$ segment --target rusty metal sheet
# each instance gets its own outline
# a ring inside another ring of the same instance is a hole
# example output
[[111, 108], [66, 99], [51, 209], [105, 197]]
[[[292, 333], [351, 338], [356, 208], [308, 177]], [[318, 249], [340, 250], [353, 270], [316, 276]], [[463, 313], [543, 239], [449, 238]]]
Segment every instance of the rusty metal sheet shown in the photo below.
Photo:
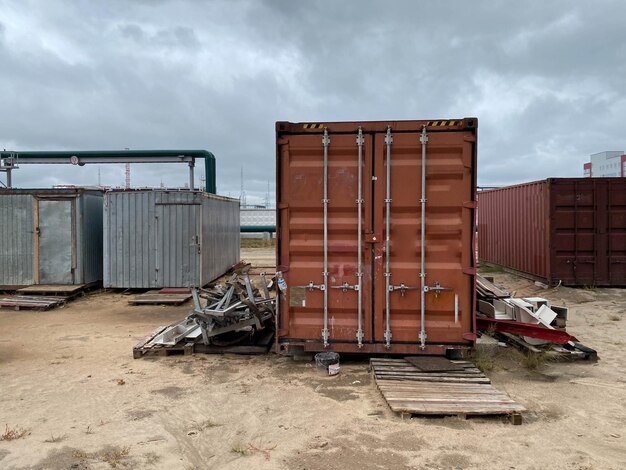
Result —
[[[322, 290], [305, 286], [323, 284], [323, 158], [322, 133], [326, 127], [330, 137], [328, 175], [328, 306], [330, 349], [355, 352], [385, 351], [391, 353], [442, 353], [449, 347], [471, 347], [474, 328], [474, 272], [473, 239], [476, 175], [476, 118], [455, 120], [378, 122], [313, 123], [277, 123], [277, 269], [282, 271], [289, 288], [279, 297], [278, 351], [301, 346], [307, 351], [324, 349], [322, 338], [324, 297]], [[424, 125], [428, 133], [426, 183], [426, 267], [428, 286], [438, 283], [453, 290], [426, 295], [426, 314], [427, 348], [420, 349], [420, 286], [421, 174], [421, 152], [420, 135]], [[391, 348], [385, 348], [385, 270], [384, 261], [386, 177], [385, 134], [389, 125], [393, 134], [391, 153], [390, 268], [392, 284], [410, 287], [405, 292], [395, 291], [390, 294]], [[357, 346], [357, 292], [353, 289], [340, 289], [342, 285], [354, 286], [357, 282], [357, 219], [358, 150], [356, 139], [358, 127], [363, 128], [363, 242], [361, 249], [363, 264], [362, 289], [364, 346]], [[455, 293], [458, 297], [457, 317], [455, 321]]]

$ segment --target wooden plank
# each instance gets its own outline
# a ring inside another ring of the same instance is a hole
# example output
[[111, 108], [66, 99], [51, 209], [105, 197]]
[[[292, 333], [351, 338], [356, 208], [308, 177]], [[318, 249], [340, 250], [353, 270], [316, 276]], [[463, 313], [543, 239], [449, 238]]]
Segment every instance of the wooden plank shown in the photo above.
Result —
[[480, 379], [486, 379], [486, 377], [478, 374], [445, 374], [437, 373], [439, 374], [404, 373], [400, 373], [392, 371], [379, 371], [381, 372], [376, 372], [376, 376], [382, 378], [390, 376], [401, 377], [406, 378], [448, 378], [452, 379], [455, 378]]
[[392, 411], [399, 413], [424, 414], [435, 415], [460, 414], [471, 415], [486, 415], [507, 414], [517, 412], [525, 411], [525, 409], [511, 406], [502, 406], [498, 407], [488, 406], [464, 406], [438, 405], [430, 407], [427, 406], [411, 405], [406, 406], [402, 405], [391, 407]]
[[158, 304], [175, 305], [179, 305], [186, 302], [191, 299], [191, 295], [186, 295], [184, 296], [172, 294], [161, 294], [147, 295], [143, 294], [132, 299], [129, 299], [128, 302], [131, 305], [151, 305]]
[[24, 300], [43, 301], [64, 301], [68, 300], [68, 297], [62, 296], [27, 296], [17, 295], [12, 298], [17, 299]]
[[388, 375], [384, 375], [378, 376], [377, 374], [376, 378], [392, 379], [414, 381], [439, 382], [467, 383], [483, 383], [487, 384], [490, 383], [490, 379], [486, 378], [467, 378], [445, 377], [429, 377], [407, 376]]
[[[490, 385], [480, 384], [475, 384], [469, 383], [461, 385], [457, 384], [450, 384], [440, 385], [433, 382], [432, 387], [443, 387], [458, 388], [462, 387], [479, 388], [491, 387]], [[377, 380], [377, 384], [382, 386], [387, 385], [409, 385], [405, 380], [399, 379], [391, 379], [381, 378]], [[424, 387], [428, 386], [428, 383], [419, 382], [415, 382], [415, 386]]]
[[393, 367], [391, 368], [377, 368], [373, 371], [376, 373], [396, 373], [402, 375], [411, 375], [416, 374], [422, 376], [431, 376], [435, 377], [442, 376], [461, 376], [466, 377], [477, 376], [484, 377], [484, 374], [479, 369], [467, 371], [467, 370], [456, 372], [424, 372], [417, 369]]
[[146, 352], [145, 345], [150, 341], [157, 335], [159, 334], [167, 328], [167, 326], [160, 326], [155, 329], [152, 333], [146, 336], [136, 344], [133, 348], [133, 358], [136, 359], [142, 357]]
[[470, 413], [478, 410], [489, 411], [503, 411], [507, 412], [518, 411], [526, 411], [522, 405], [515, 403], [506, 403], [502, 404], [496, 403], [484, 403], [480, 402], [472, 403], [421, 403], [407, 400], [405, 401], [394, 401], [388, 402], [390, 407], [395, 411], [413, 412], [428, 411], [441, 413], [450, 412], [455, 412]]
[[443, 402], [439, 403], [435, 402], [423, 402], [416, 400], [405, 399], [403, 400], [388, 400], [388, 404], [392, 409], [397, 408], [403, 411], [409, 411], [413, 409], [418, 410], [448, 410], [455, 409], [464, 412], [471, 408], [491, 409], [513, 411], [524, 411], [525, 407], [522, 405], [514, 402], [512, 403], [506, 403], [472, 402], [461, 403], [447, 402]]
[[410, 404], [419, 406], [434, 407], [438, 405], [445, 406], [454, 405], [452, 406], [466, 407], [470, 406], [493, 407], [505, 407], [508, 409], [516, 409], [517, 411], [518, 404], [512, 400], [481, 400], [470, 397], [455, 397], [457, 398], [439, 399], [434, 398], [430, 399], [392, 398], [387, 398], [387, 402], [392, 407], [400, 403], [404, 405]]
[[410, 395], [414, 396], [418, 393], [420, 397], [425, 397], [432, 396], [436, 397], [453, 396], [476, 396], [496, 398], [501, 397], [507, 397], [507, 395], [494, 389], [492, 390], [477, 390], [467, 391], [462, 389], [442, 391], [435, 388], [431, 389], [407, 388], [404, 389], [400, 388], [393, 388], [379, 387], [380, 391], [391, 396], [399, 396]]
[[[389, 365], [398, 365], [396, 366], [405, 365], [413, 365], [404, 359], [399, 359], [377, 358], [370, 358], [370, 366], [379, 366], [383, 367]], [[451, 362], [454, 364], [462, 365], [464, 367], [475, 367], [474, 363], [467, 361], [458, 361], [454, 360], [449, 362]]]
[[44, 294], [49, 293], [61, 293], [65, 295], [70, 295], [78, 293], [84, 289], [88, 285], [84, 284], [77, 284], [75, 285], [34, 285], [25, 287], [18, 290], [17, 293], [20, 294], [24, 293], [29, 294], [36, 294], [40, 293]]

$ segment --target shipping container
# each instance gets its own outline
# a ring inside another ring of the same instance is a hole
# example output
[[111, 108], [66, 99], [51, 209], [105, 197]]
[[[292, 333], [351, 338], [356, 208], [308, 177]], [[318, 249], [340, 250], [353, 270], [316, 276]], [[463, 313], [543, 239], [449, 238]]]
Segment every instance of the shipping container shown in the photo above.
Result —
[[60, 189], [0, 189], [0, 287], [6, 289], [22, 286], [37, 285], [79, 285], [102, 281], [102, 191], [82, 188]]
[[277, 351], [283, 354], [329, 350], [354, 353], [417, 354], [441, 354], [473, 347], [475, 336], [475, 259], [473, 255], [476, 182], [477, 121], [474, 117], [456, 120], [307, 123], [277, 122], [276, 127], [277, 153], [277, 267], [286, 282], [286, 289], [278, 296]]
[[552, 178], [544, 180], [479, 192], [478, 229], [478, 255], [481, 263], [496, 265], [529, 278], [551, 285], [561, 284], [571, 286], [626, 286], [626, 178]]
[[203, 286], [222, 275], [239, 260], [240, 251], [239, 201], [198, 191], [160, 190], [131, 190], [106, 192], [104, 200], [104, 286], [112, 288], [150, 288]]

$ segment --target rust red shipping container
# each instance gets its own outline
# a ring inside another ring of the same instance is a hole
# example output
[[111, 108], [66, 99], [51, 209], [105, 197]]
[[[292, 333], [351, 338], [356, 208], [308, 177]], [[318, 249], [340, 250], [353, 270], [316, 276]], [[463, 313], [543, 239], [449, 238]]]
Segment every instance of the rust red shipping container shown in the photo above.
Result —
[[626, 180], [622, 178], [553, 178], [546, 180], [534, 182], [479, 192], [478, 228], [478, 254], [481, 262], [497, 265], [550, 285], [562, 284], [572, 286], [626, 286]]
[[352, 353], [443, 354], [449, 350], [471, 348], [475, 337], [474, 230], [476, 183], [476, 118], [453, 120], [310, 123], [277, 122], [277, 264], [288, 287], [278, 297], [277, 350], [283, 354], [327, 350]]

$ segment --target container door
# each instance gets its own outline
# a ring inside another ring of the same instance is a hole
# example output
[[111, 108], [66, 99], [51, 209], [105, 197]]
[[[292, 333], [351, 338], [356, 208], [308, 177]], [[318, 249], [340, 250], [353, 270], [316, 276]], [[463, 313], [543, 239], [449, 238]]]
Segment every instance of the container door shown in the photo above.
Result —
[[593, 179], [580, 181], [572, 180], [557, 180], [550, 181], [551, 199], [551, 226], [552, 238], [550, 247], [551, 253], [551, 271], [550, 275], [552, 283], [561, 282], [566, 285], [602, 285], [606, 280], [608, 275], [606, 238], [607, 220], [607, 200], [606, 187], [602, 185], [596, 187]]
[[[608, 260], [610, 273], [610, 285], [617, 286], [622, 286], [626, 285], [626, 179], [620, 179], [611, 179], [607, 185], [609, 189], [608, 190], [609, 211], [608, 216], [608, 243], [609, 253]], [[626, 167], [626, 160], [624, 163]]]
[[171, 203], [156, 203], [157, 213], [157, 285], [163, 287], [200, 287], [200, 241], [199, 237], [200, 209], [200, 204], [193, 202]]
[[428, 290], [424, 295], [425, 305], [424, 344], [466, 343], [472, 330], [473, 285], [472, 233], [474, 204], [473, 183], [473, 137], [461, 132], [429, 132], [426, 148], [426, 182], [425, 221], [421, 219], [422, 179], [422, 147], [419, 133], [394, 133], [391, 127], [390, 138], [385, 133], [375, 134], [375, 177], [376, 181], [374, 233], [380, 243], [375, 244], [374, 263], [375, 301], [375, 339], [389, 347], [392, 353], [394, 343], [421, 343], [421, 227], [425, 222], [425, 285]]
[[64, 199], [60, 200], [38, 199], [35, 203], [35, 230], [36, 236], [35, 247], [38, 279], [36, 283], [41, 284], [54, 284], [59, 285], [75, 283], [74, 275], [76, 259], [76, 239], [74, 227], [75, 199]]
[[[330, 134], [328, 143], [327, 234], [328, 289], [324, 290], [324, 156], [323, 136], [318, 134], [284, 137], [279, 142], [280, 159], [279, 213], [281, 230], [277, 269], [282, 271], [288, 286], [286, 296], [281, 296], [279, 336], [298, 339], [316, 339], [322, 344], [327, 329], [326, 342], [345, 343], [369, 342], [373, 341], [371, 312], [372, 276], [371, 214], [372, 170], [371, 135], [362, 135], [361, 152], [362, 163], [361, 170], [362, 195], [360, 204], [358, 195], [359, 177], [358, 165], [359, 145], [356, 130], [354, 134]], [[360, 247], [358, 243], [359, 207], [361, 212], [362, 236]], [[358, 257], [361, 251], [361, 285], [359, 289]], [[361, 312], [358, 311], [358, 299], [361, 295]], [[325, 315], [325, 294], [327, 299], [327, 307]]]

